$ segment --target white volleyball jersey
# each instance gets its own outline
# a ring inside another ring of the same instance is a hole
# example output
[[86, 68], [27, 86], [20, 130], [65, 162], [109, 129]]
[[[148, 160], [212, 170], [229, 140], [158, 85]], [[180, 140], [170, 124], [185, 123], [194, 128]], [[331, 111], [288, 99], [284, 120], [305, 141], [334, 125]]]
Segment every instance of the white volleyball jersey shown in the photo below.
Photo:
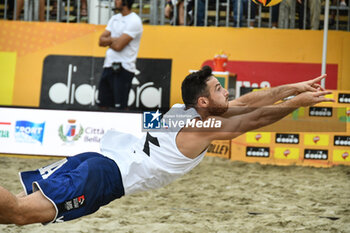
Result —
[[[162, 130], [158, 132], [155, 130], [148, 132], [140, 139], [132, 135], [115, 131], [108, 131], [101, 140], [101, 150], [102, 154], [116, 161], [120, 170], [125, 191], [125, 195], [162, 187], [170, 183], [179, 177], [188, 172], [201, 162], [204, 156], [206, 150], [194, 159], [188, 158], [180, 152], [176, 144], [176, 136], [182, 127], [178, 127], [167, 130]], [[180, 104], [175, 104], [164, 116], [163, 118], [176, 114], [178, 116], [180, 115], [184, 118], [181, 120], [192, 119], [200, 116], [194, 108], [186, 110], [184, 105]]]

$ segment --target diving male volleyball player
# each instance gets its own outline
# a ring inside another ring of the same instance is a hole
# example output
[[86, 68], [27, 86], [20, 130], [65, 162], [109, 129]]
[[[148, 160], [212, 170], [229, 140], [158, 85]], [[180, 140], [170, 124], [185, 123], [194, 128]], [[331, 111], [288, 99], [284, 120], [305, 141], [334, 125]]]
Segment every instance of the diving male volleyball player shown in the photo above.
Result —
[[[85, 153], [64, 159], [46, 167], [41, 168], [35, 171], [21, 172], [20, 176], [26, 195], [14, 195], [0, 186], [0, 223], [5, 224], [13, 223], [19, 225], [68, 221], [93, 213], [113, 200], [123, 196], [164, 186], [193, 169], [202, 159], [211, 141], [218, 139], [232, 139], [248, 131], [268, 125], [281, 119], [299, 107], [309, 106], [323, 102], [330, 102], [334, 100], [323, 97], [331, 92], [322, 89], [318, 83], [325, 75], [309, 81], [285, 85], [247, 94], [237, 99], [229, 101], [227, 92], [212, 74], [210, 67], [204, 67], [199, 71], [188, 75], [182, 83], [182, 96], [184, 104], [176, 104], [164, 115], [165, 119], [175, 115], [180, 116], [179, 120], [190, 123], [187, 125], [179, 124], [175, 127], [168, 127], [163, 130], [147, 132], [141, 140], [131, 135], [109, 130], [101, 141], [101, 153]], [[206, 121], [214, 121], [217, 128], [213, 129], [204, 127]], [[295, 96], [279, 103], [275, 103], [290, 96]]]

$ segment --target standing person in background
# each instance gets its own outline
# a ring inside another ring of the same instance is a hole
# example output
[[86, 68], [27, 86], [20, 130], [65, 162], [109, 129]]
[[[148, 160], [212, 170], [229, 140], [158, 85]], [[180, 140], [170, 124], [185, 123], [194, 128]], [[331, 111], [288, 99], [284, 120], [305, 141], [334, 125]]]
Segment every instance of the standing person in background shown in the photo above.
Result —
[[139, 16], [130, 10], [134, 1], [135, 0], [115, 0], [115, 6], [119, 13], [111, 17], [105, 30], [100, 37], [99, 42], [99, 46], [105, 47], [109, 47], [106, 53], [102, 74], [99, 85], [98, 106], [105, 108], [109, 108], [109, 107], [123, 110], [127, 109], [128, 98], [132, 80], [136, 71], [136, 60], [139, 48], [141, 37], [143, 30], [142, 22]]
[[[39, 21], [45, 21], [45, 0], [39, 0]], [[15, 20], [19, 20], [20, 18], [21, 13], [24, 6], [24, 0], [17, 0], [16, 11], [16, 16]]]
[[279, 6], [279, 10], [278, 27], [286, 29], [295, 27], [295, 14], [296, 4], [295, 0], [285, 0], [281, 2]]
[[271, 15], [272, 21], [272, 28], [275, 29], [278, 27], [279, 11], [280, 2], [279, 4], [272, 6], [272, 17]]
[[[310, 26], [312, 30], [318, 30], [319, 28], [320, 19], [321, 9], [321, 0], [308, 0], [307, 3], [307, 5], [310, 9]], [[303, 2], [307, 0], [297, 0], [297, 2], [301, 5], [299, 13], [299, 28], [302, 28], [303, 23], [303, 17], [306, 17], [303, 12], [304, 12], [305, 2]]]

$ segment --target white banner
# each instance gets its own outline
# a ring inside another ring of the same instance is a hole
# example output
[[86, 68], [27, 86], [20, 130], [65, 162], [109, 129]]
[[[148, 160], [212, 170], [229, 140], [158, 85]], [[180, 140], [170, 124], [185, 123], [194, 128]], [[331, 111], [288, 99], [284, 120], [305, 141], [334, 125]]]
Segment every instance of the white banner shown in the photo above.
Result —
[[39, 155], [70, 156], [83, 152], [93, 151], [99, 153], [99, 144], [101, 137], [105, 134], [107, 130], [112, 129], [132, 134], [138, 137], [142, 137], [142, 114], [138, 113], [122, 113], [100, 112], [74, 111], [52, 110], [9, 108], [0, 108], [0, 153]]

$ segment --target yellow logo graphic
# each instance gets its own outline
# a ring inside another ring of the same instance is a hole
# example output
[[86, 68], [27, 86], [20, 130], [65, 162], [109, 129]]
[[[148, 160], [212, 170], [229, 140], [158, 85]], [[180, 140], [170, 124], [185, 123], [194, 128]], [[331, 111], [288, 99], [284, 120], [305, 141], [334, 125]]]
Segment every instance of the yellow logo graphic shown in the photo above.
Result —
[[304, 145], [311, 145], [328, 146], [329, 144], [329, 135], [319, 134], [305, 134], [304, 137]]
[[250, 132], [246, 133], [246, 141], [249, 143], [270, 143], [271, 139], [271, 133], [263, 132]]
[[294, 160], [299, 159], [299, 148], [295, 148], [281, 147], [276, 147], [275, 150], [274, 157], [277, 159], [292, 159]]
[[333, 150], [333, 161], [340, 162], [345, 162], [343, 161], [350, 162], [350, 150]]

